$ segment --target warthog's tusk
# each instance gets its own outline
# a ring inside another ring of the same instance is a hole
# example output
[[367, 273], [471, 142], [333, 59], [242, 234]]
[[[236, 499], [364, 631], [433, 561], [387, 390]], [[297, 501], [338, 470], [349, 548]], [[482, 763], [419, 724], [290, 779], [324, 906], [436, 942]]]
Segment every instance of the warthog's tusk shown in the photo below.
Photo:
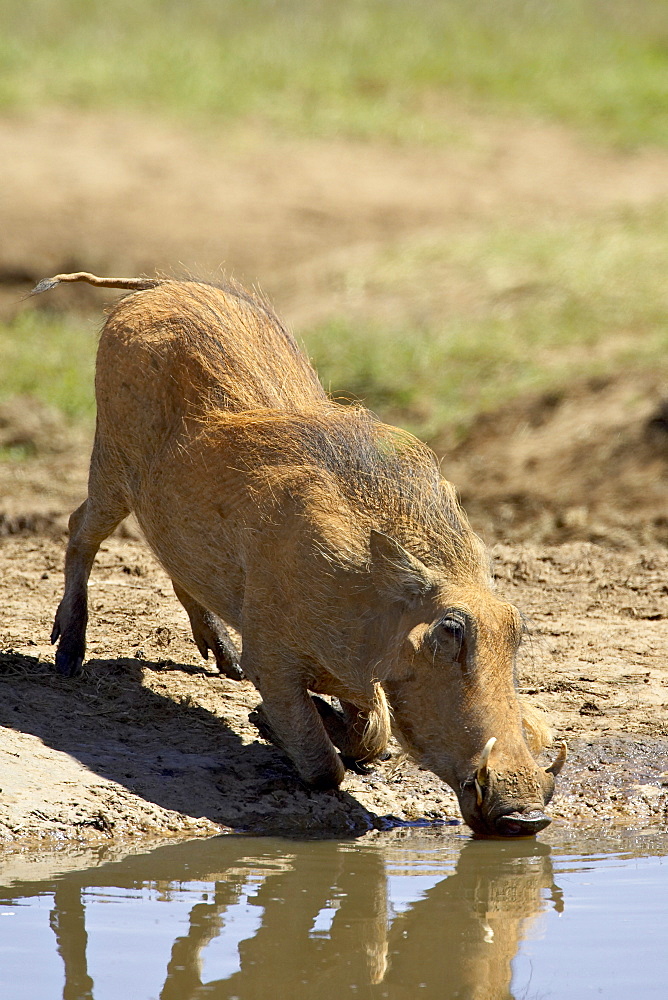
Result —
[[482, 787], [486, 784], [488, 773], [488, 763], [491, 752], [496, 742], [496, 738], [491, 737], [486, 744], [480, 756], [478, 767], [474, 779], [476, 791], [477, 804], [481, 806], [482, 800]]
[[488, 740], [488, 741], [482, 751], [479, 762], [477, 772], [477, 778], [483, 783], [486, 777], [489, 758], [492, 750], [497, 740], [493, 737]]
[[562, 742], [557, 757], [553, 763], [545, 769], [546, 773], [550, 773], [556, 778], [560, 772], [567, 758], [568, 751], [566, 742]]

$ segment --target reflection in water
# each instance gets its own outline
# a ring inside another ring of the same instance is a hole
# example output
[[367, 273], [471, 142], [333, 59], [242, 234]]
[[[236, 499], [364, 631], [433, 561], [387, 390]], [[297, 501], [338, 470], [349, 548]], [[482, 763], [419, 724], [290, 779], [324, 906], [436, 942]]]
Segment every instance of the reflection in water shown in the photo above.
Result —
[[527, 925], [545, 906], [543, 890], [547, 889], [556, 907], [562, 907], [561, 893], [553, 881], [549, 847], [532, 841], [521, 841], [501, 847], [471, 841], [463, 846], [454, 874], [442, 880], [395, 922], [390, 931], [390, 941], [393, 981], [406, 987], [406, 997], [416, 972], [420, 969], [421, 996], [449, 998], [461, 997], [467, 1000], [504, 1000], [511, 997], [512, 963]]
[[238, 898], [238, 887], [227, 883], [216, 883], [213, 903], [199, 903], [194, 905], [190, 913], [188, 934], [177, 938], [173, 946], [164, 986], [160, 994], [161, 1000], [180, 1000], [195, 996], [197, 991], [202, 985], [201, 979], [202, 969], [201, 955], [204, 948], [224, 930], [224, 912]]
[[[96, 991], [87, 967], [87, 937], [84, 900], [102, 886], [158, 890], [164, 900], [197, 882], [187, 924], [173, 942], [159, 997], [163, 1000], [194, 1000], [198, 998], [336, 998], [349, 995], [400, 998], [412, 996], [496, 1000], [511, 997], [511, 964], [528, 922], [546, 906], [544, 889], [558, 909], [562, 902], [553, 881], [549, 846], [532, 841], [478, 843], [445, 836], [422, 840], [422, 850], [410, 839], [368, 844], [313, 842], [301, 844], [230, 837], [162, 848], [153, 853], [33, 885], [23, 884], [1, 893], [3, 903], [45, 892], [53, 893], [51, 923], [65, 971], [64, 1000], [93, 1000]], [[207, 945], [231, 932], [239, 942], [237, 964], [230, 964], [223, 978], [203, 984], [202, 978]], [[257, 908], [258, 919], [238, 935], [239, 901]], [[397, 914], [392, 905], [392, 887], [409, 886], [408, 904]], [[157, 994], [140, 982], [135, 997]], [[141, 899], [129, 919], [141, 924]], [[202, 901], [202, 882], [210, 890]]]
[[[312, 858], [297, 858], [293, 870], [266, 879], [258, 890], [257, 901], [263, 908], [262, 923], [255, 937], [240, 944], [241, 970], [229, 979], [230, 994], [246, 998], [267, 997], [267, 983], [280, 982], [283, 995], [297, 998], [314, 996], [314, 991], [334, 996], [348, 990], [351, 986], [382, 981], [386, 968], [388, 913], [384, 864], [381, 852], [332, 849], [319, 852], [318, 864], [314, 866]], [[335, 910], [328, 934], [310, 933], [322, 908]], [[227, 984], [220, 983], [221, 990], [213, 989], [211, 996], [228, 997]]]
[[58, 951], [63, 960], [65, 971], [65, 982], [63, 990], [63, 1000], [92, 1000], [93, 982], [87, 971], [87, 935], [85, 927], [85, 912], [81, 897], [81, 887], [69, 881], [63, 881], [56, 886], [53, 899], [54, 905], [50, 917], [50, 924], [55, 933]]

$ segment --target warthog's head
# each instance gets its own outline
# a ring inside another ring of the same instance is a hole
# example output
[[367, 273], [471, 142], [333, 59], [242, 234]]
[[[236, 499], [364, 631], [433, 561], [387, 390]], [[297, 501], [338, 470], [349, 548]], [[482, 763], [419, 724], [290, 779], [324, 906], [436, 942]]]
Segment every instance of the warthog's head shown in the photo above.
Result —
[[502, 836], [534, 835], [551, 822], [543, 810], [552, 797], [556, 778], [566, 758], [565, 745], [550, 768], [538, 767], [530, 748], [536, 753], [542, 746], [540, 727], [522, 706], [515, 690], [514, 664], [522, 633], [521, 617], [514, 606], [499, 599], [480, 577], [459, 575], [449, 579], [424, 564], [387, 536], [375, 532], [371, 543], [378, 587], [396, 595], [396, 612], [392, 627], [396, 652], [386, 664], [383, 685], [390, 701], [397, 737], [417, 761], [447, 782], [457, 794], [465, 822], [478, 834]]

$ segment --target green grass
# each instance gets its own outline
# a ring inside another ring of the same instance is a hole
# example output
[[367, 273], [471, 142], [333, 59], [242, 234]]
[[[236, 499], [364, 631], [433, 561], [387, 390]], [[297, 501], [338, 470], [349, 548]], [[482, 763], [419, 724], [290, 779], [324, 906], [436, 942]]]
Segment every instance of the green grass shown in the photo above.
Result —
[[[519, 228], [472, 229], [442, 241], [404, 242], [354, 265], [355, 303], [337, 307], [331, 318], [316, 328], [298, 331], [326, 386], [336, 396], [358, 398], [391, 422], [402, 424], [426, 439], [455, 440], [479, 412], [490, 411], [521, 395], [560, 390], [575, 381], [633, 370], [668, 374], [668, 303], [665, 280], [665, 248], [668, 242], [668, 205], [640, 211], [618, 211], [592, 221]], [[0, 328], [0, 397], [27, 393], [58, 407], [73, 420], [93, 421], [93, 366], [97, 323], [27, 309], [12, 324]]]
[[[665, 284], [665, 249], [668, 238], [668, 205], [662, 210], [615, 214], [586, 224], [553, 224], [550, 228], [478, 230], [440, 244], [433, 241], [400, 246], [356, 268], [357, 315], [344, 321], [336, 318], [303, 335], [325, 385], [335, 395], [359, 397], [374, 410], [425, 438], [441, 438], [445, 430], [453, 440], [464, 432], [477, 413], [492, 410], [521, 395], [563, 389], [574, 381], [643, 369], [668, 375], [668, 301]], [[379, 324], [372, 310], [387, 297], [402, 305], [398, 321]]]
[[190, 122], [228, 123], [251, 122], [292, 133], [382, 137], [402, 141], [442, 141], [452, 137], [451, 100], [488, 111], [526, 112], [573, 125], [604, 141], [623, 146], [668, 143], [668, 5], [665, 0], [310, 0], [146, 0], [142, 2], [87, 0], [4, 0], [0, 17], [0, 110], [31, 110], [55, 104], [96, 110], [106, 108], [182, 116]]
[[26, 308], [12, 323], [0, 324], [0, 356], [3, 360], [0, 370], [0, 400], [15, 396], [30, 396], [58, 409], [71, 421], [93, 423], [95, 413], [93, 381], [94, 362], [99, 322]]

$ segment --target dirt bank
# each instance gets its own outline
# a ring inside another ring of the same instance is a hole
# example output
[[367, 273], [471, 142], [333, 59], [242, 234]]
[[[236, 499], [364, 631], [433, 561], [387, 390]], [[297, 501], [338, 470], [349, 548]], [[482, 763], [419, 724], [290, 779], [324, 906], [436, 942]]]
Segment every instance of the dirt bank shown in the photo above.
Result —
[[436, 449], [445, 452], [444, 467], [449, 478], [457, 484], [469, 516], [484, 538], [551, 543], [575, 540], [591, 541], [615, 548], [632, 548], [639, 544], [668, 543], [668, 384], [663, 374], [636, 376], [621, 373], [614, 377], [577, 382], [562, 391], [520, 399], [493, 413], [481, 415], [461, 444], [451, 450], [435, 441]]
[[[259, 130], [194, 132], [153, 118], [95, 112], [55, 111], [0, 120], [0, 225], [0, 307], [15, 311], [19, 295], [46, 275], [81, 268], [99, 273], [131, 274], [183, 268], [205, 277], [226, 266], [245, 284], [261, 282], [282, 317], [298, 329], [330, 316], [347, 315], [360, 304], [340, 275], [376, 249], [406, 237], [444, 236], [460, 227], [568, 218], [585, 219], [623, 206], [632, 211], [668, 198], [668, 155], [660, 150], [627, 154], [591, 148], [559, 126], [472, 115], [457, 107], [443, 110], [453, 127], [453, 141], [448, 147], [410, 147], [345, 140], [281, 139]], [[81, 307], [85, 292], [78, 288], [72, 297], [63, 289], [47, 308]], [[89, 291], [91, 306], [99, 310], [99, 296]], [[450, 291], [442, 289], [446, 309]], [[374, 302], [373, 315], [383, 315]]]
[[[251, 685], [222, 679], [201, 663], [167, 579], [140, 541], [115, 537], [103, 545], [92, 579], [89, 660], [81, 681], [56, 677], [48, 634], [61, 583], [62, 539], [6, 536], [0, 549], [4, 622], [0, 635], [0, 774], [0, 834], [7, 845], [35, 838], [105, 840], [131, 837], [201, 835], [229, 828], [263, 832], [343, 836], [404, 822], [451, 822], [459, 817], [454, 796], [438, 779], [395, 754], [368, 776], [349, 775], [340, 793], [305, 792], [284, 756], [258, 738], [247, 717], [259, 698]], [[668, 678], [665, 668], [668, 646], [667, 553], [658, 547], [617, 554], [585, 542], [552, 547], [498, 545], [495, 551], [499, 587], [527, 613], [534, 629], [520, 659], [521, 690], [551, 713], [558, 735], [568, 740], [572, 753], [552, 808], [553, 815], [569, 822], [665, 823], [668, 818]]]

